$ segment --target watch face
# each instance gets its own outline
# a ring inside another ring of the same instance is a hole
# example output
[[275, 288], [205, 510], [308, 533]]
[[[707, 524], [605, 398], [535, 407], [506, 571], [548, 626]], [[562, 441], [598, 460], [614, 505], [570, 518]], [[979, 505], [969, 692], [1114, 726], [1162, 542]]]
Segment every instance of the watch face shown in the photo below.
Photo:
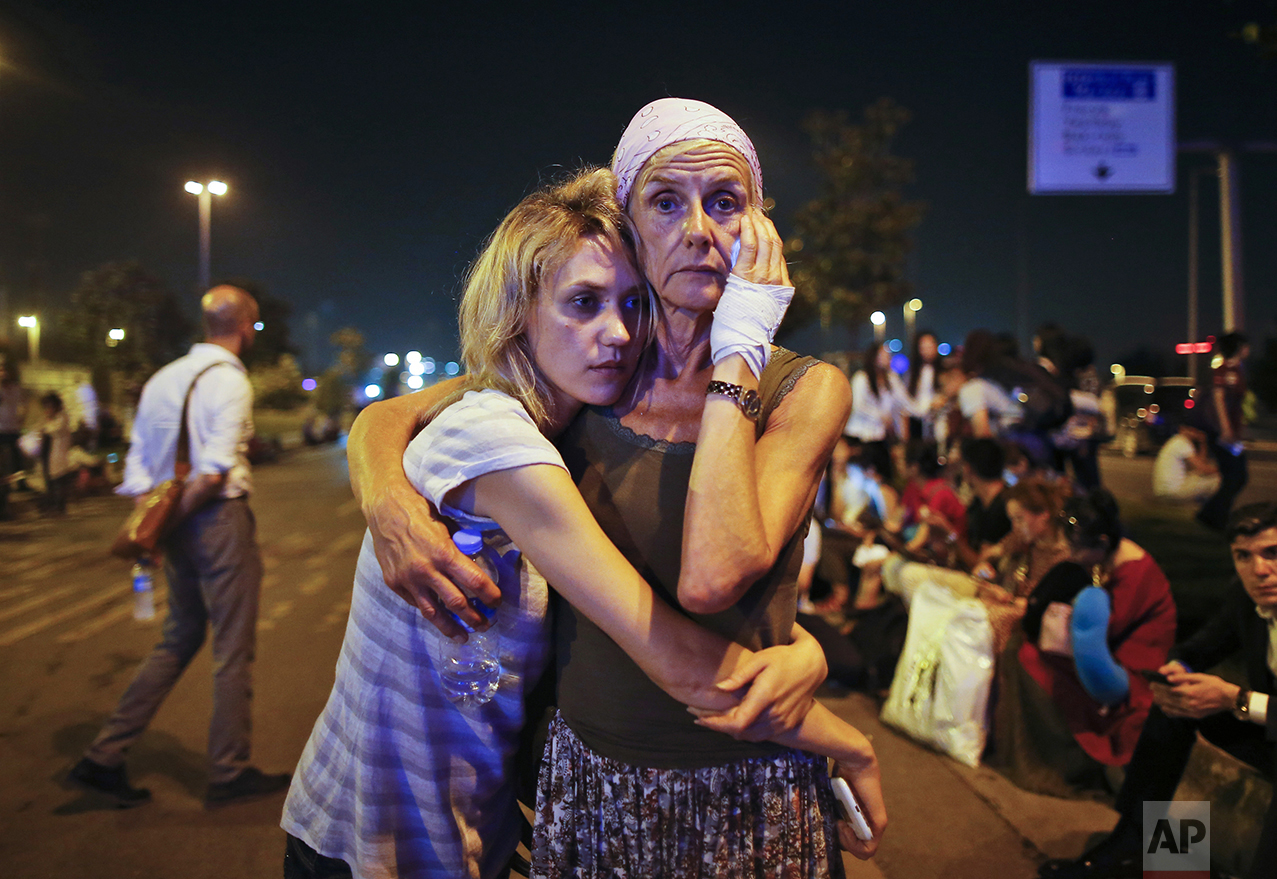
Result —
[[761, 404], [758, 395], [755, 390], [747, 390], [740, 396], [739, 405], [745, 415], [752, 420], [756, 420], [760, 414]]

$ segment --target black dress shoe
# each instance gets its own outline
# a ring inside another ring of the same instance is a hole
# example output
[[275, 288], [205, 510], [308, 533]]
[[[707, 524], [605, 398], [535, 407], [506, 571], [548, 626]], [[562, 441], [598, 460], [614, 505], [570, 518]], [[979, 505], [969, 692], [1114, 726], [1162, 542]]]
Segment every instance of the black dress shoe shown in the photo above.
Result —
[[229, 782], [210, 784], [205, 799], [206, 808], [213, 808], [261, 799], [286, 790], [291, 782], [290, 773], [265, 774], [253, 767], [248, 767]]
[[124, 765], [114, 768], [104, 767], [86, 757], [81, 759], [70, 771], [68, 779], [72, 784], [86, 790], [103, 794], [115, 800], [117, 807], [128, 808], [141, 805], [151, 800], [151, 792], [144, 788], [135, 788], [129, 785]]

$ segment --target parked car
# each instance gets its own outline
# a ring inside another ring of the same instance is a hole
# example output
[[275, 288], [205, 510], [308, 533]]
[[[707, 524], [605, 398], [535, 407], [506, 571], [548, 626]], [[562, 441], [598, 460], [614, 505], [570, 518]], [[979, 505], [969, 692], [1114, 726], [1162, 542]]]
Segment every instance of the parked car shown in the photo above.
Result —
[[1114, 380], [1101, 394], [1101, 408], [1105, 415], [1111, 441], [1109, 447], [1118, 449], [1126, 457], [1155, 453], [1166, 440], [1176, 432], [1198, 403], [1197, 392], [1190, 378], [1184, 377], [1157, 377], [1128, 375]]

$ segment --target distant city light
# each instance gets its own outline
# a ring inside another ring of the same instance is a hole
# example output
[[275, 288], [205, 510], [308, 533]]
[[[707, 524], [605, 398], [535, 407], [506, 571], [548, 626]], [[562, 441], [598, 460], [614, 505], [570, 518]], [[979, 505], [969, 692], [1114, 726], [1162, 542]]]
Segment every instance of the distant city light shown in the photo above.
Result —
[[422, 388], [424, 384], [424, 379], [419, 375], [410, 375], [406, 381], [407, 386], [414, 391]]
[[1126, 372], [1124, 365], [1114, 363], [1111, 367], [1110, 370], [1113, 376], [1117, 378], [1122, 378]]
[[423, 361], [424, 373], [427, 375], [432, 375], [436, 373], [437, 365], [433, 358], [428, 357]]
[[422, 360], [422, 355], [418, 350], [408, 351], [404, 358], [406, 363], [411, 364], [419, 362]]
[[108, 331], [108, 338], [117, 341], [122, 341], [125, 337], [125, 330], [121, 328], [114, 328]]
[[19, 326], [30, 329], [36, 327], [38, 323], [37, 317], [28, 315], [30, 316], [21, 316], [16, 320]]
[[1200, 342], [1196, 343], [1177, 343], [1175, 347], [1176, 353], [1181, 355], [1198, 353], [1201, 354], [1210, 353], [1213, 346], [1211, 342]]
[[885, 324], [886, 318], [885, 314], [881, 311], [874, 311], [870, 317], [871, 323], [875, 326], [882, 326]]
[[922, 308], [922, 303], [920, 299], [914, 298], [907, 303], [907, 306], [911, 311], [916, 312]]
[[891, 339], [887, 344], [888, 349], [894, 353], [899, 352], [903, 349], [903, 345], [900, 339]]
[[387, 353], [383, 358], [384, 364], [389, 367], [393, 367], [398, 365], [400, 361], [398, 354], [394, 353]]
[[313, 378], [307, 378], [302, 381], [302, 389], [309, 392], [315, 390], [317, 387], [317, 381]]
[[369, 384], [365, 386], [364, 391], [365, 396], [371, 399], [379, 397], [381, 393], [381, 389], [379, 385], [375, 384]]
[[185, 184], [184, 188], [188, 193], [198, 195], [204, 191], [204, 186], [196, 181], [189, 181]]
[[261, 320], [254, 323], [254, 329], [259, 332], [264, 331], [264, 324]]
[[1225, 359], [1222, 353], [1216, 353], [1211, 360], [1211, 369], [1217, 369], [1223, 365]]
[[221, 196], [226, 194], [228, 190], [228, 186], [224, 182], [213, 180], [208, 183], [207, 187], [210, 193]]
[[426, 371], [426, 364], [419, 361], [410, 362], [408, 370], [412, 376], [422, 376]]
[[904, 353], [894, 354], [891, 359], [890, 368], [899, 375], [903, 375], [908, 371], [909, 365], [909, 359]]
[[445, 364], [445, 371], [448, 375], [453, 376], [457, 375], [460, 371], [460, 367], [458, 363], [454, 361], [450, 361]]
[[1191, 409], [1195, 407], [1195, 401], [1192, 399], [1185, 399], [1183, 404], [1185, 409]]
[[937, 347], [937, 351], [940, 356], [947, 356], [952, 352], [952, 348], [948, 342], [941, 342]]

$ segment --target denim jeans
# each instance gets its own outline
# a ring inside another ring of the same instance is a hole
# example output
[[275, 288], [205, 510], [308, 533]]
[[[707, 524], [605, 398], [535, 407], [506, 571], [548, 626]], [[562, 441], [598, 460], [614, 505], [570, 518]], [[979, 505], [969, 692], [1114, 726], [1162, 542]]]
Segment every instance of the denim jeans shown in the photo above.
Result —
[[303, 841], [290, 834], [287, 837], [283, 868], [284, 879], [352, 879], [352, 869], [342, 860], [321, 855]]

